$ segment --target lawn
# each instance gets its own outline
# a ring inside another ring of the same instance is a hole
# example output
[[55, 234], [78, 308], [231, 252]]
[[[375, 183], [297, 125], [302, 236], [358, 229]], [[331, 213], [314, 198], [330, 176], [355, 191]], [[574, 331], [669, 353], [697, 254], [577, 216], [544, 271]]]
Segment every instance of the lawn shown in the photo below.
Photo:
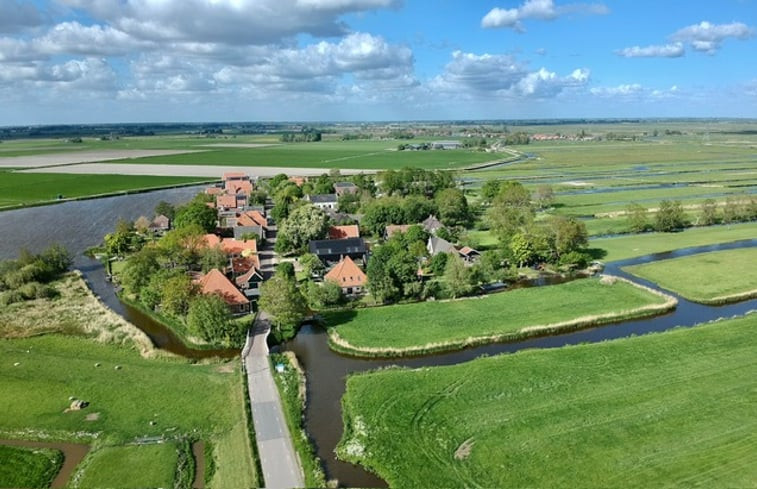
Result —
[[623, 269], [633, 274], [651, 281], [688, 299], [697, 302], [719, 304], [737, 300], [742, 300], [757, 296], [757, 258], [757, 247], [736, 250], [718, 251], [628, 267]]
[[177, 446], [171, 443], [166, 444], [136, 445], [113, 447], [103, 447], [87, 459], [78, 487], [82, 489], [96, 489], [116, 487], [124, 489], [135, 489], [151, 487], [173, 487], [175, 471], [178, 458]]
[[514, 290], [483, 297], [441, 302], [428, 302], [325, 313], [325, 321], [329, 328], [330, 347], [342, 352], [373, 356], [385, 356], [417, 354], [462, 348], [471, 345], [519, 339], [530, 336], [553, 333], [627, 318], [651, 315], [674, 307], [675, 301], [623, 281], [606, 281], [594, 278], [580, 280], [558, 285]]
[[21, 173], [0, 171], [0, 208], [20, 205], [24, 205], [57, 200], [60, 194], [65, 198], [75, 198], [96, 195], [139, 190], [148, 188], [167, 187], [197, 182], [208, 181], [208, 178], [186, 177], [133, 176], [125, 175], [81, 175], [67, 174]]
[[368, 466], [393, 487], [574, 487], [588, 488], [707, 487], [715, 488], [754, 487], [757, 476], [757, 417], [753, 416], [757, 395], [754, 385], [757, 377], [755, 315], [696, 327], [602, 343], [549, 350], [532, 350], [480, 359], [450, 367], [384, 370], [350, 376], [342, 403], [345, 429], [338, 451], [340, 458]]
[[595, 239], [590, 241], [590, 247], [602, 249], [606, 251], [605, 261], [615, 261], [644, 255], [669, 251], [682, 248], [708, 245], [746, 239], [757, 239], [757, 223], [753, 222], [732, 225], [691, 228], [679, 233], [647, 233], [619, 237]]
[[62, 452], [56, 450], [15, 447], [0, 444], [0, 488], [27, 488], [32, 489], [49, 487], [61, 467], [63, 460]]

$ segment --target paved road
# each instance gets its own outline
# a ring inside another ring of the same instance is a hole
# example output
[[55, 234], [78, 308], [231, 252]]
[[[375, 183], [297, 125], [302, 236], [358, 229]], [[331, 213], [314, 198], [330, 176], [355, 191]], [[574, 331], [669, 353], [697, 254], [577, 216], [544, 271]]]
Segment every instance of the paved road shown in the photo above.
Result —
[[263, 471], [264, 484], [266, 488], [283, 488], [304, 487], [303, 471], [294, 450], [290, 434], [286, 423], [279, 396], [270, 367], [266, 339], [270, 326], [268, 316], [261, 310], [252, 330], [251, 345], [244, 349], [244, 361], [246, 369], [257, 445]]

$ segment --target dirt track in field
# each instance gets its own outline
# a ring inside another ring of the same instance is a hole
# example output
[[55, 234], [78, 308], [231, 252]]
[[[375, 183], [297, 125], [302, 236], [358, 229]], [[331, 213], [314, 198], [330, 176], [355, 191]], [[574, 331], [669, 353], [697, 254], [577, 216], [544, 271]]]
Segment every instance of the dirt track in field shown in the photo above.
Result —
[[[154, 176], [184, 176], [218, 178], [227, 172], [241, 172], [258, 177], [268, 177], [283, 173], [288, 175], [307, 176], [317, 176], [329, 172], [328, 168], [298, 168], [276, 167], [226, 166], [202, 165], [167, 165], [145, 164], [97, 163], [85, 163], [25, 170], [25, 172], [44, 173], [89, 174], [149, 175]], [[342, 174], [373, 173], [377, 170], [363, 170], [341, 169]]]
[[0, 167], [19, 168], [33, 168], [105, 161], [173, 155], [200, 152], [205, 150], [86, 150], [24, 156], [6, 157], [0, 157]]

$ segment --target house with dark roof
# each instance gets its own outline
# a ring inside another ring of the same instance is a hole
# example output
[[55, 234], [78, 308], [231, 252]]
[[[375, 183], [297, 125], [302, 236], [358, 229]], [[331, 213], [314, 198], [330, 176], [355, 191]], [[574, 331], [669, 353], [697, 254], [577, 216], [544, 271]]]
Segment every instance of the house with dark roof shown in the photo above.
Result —
[[347, 295], [353, 295], [361, 293], [364, 289], [367, 279], [366, 275], [349, 256], [346, 256], [324, 276], [324, 280], [328, 280], [337, 283], [341, 288], [343, 293]]
[[249, 300], [257, 300], [260, 295], [260, 287], [264, 279], [262, 275], [258, 269], [252, 267], [245, 273], [236, 277], [235, 282], [236, 286], [240, 289]]
[[335, 182], [333, 186], [336, 194], [339, 197], [346, 194], [357, 194], [360, 190], [358, 186], [351, 182]]
[[307, 195], [306, 200], [315, 206], [323, 210], [332, 209], [337, 209], [338, 205], [338, 199], [336, 194], [317, 194], [313, 195]]
[[353, 260], [365, 263], [367, 251], [365, 241], [361, 238], [348, 238], [344, 239], [315, 240], [309, 242], [309, 251], [317, 256], [327, 266], [341, 261], [345, 257], [349, 257]]
[[458, 250], [459, 255], [461, 256], [466, 263], [472, 263], [476, 261], [480, 256], [480, 252], [468, 246], [465, 246]]
[[459, 254], [458, 250], [449, 242], [443, 239], [433, 235], [429, 237], [427, 244], [427, 248], [429, 255], [434, 256], [441, 253], [446, 253]]
[[421, 224], [425, 231], [431, 234], [436, 234], [437, 231], [445, 226], [433, 215], [429, 215]]
[[153, 220], [148, 227], [149, 231], [157, 233], [164, 233], [170, 229], [170, 219], [166, 216], [161, 214], [156, 216]]

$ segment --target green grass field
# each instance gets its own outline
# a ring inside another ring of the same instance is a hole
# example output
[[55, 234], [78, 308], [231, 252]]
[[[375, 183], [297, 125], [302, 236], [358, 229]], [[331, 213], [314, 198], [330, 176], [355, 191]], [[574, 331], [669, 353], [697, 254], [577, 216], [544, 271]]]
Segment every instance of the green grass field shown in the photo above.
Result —
[[174, 487], [174, 474], [178, 457], [176, 445], [169, 443], [163, 444], [122, 446], [116, 447], [103, 447], [88, 458], [78, 485], [81, 489], [98, 489], [116, 487], [126, 489], [135, 489], [151, 487]]
[[341, 458], [369, 467], [394, 487], [578, 487], [587, 488], [708, 487], [713, 488], [754, 487], [757, 471], [753, 456], [757, 450], [757, 417], [753, 416], [757, 395], [753, 381], [757, 377], [755, 315], [743, 318], [662, 333], [601, 343], [548, 350], [529, 350], [514, 354], [483, 358], [455, 366], [413, 370], [393, 369], [349, 376], [346, 393], [342, 401], [345, 430], [338, 452]]
[[630, 273], [651, 281], [692, 301], [706, 303], [722, 303], [757, 296], [757, 266], [757, 247], [734, 250], [712, 252], [624, 268]]
[[583, 279], [559, 285], [522, 289], [476, 298], [442, 302], [428, 302], [325, 313], [324, 317], [329, 329], [331, 347], [340, 351], [379, 356], [389, 356], [397, 354], [419, 354], [435, 351], [455, 349], [474, 344], [517, 339], [533, 335], [604, 323], [615, 319], [644, 316], [669, 309], [674, 305], [664, 298], [622, 281], [605, 285], [598, 279]]
[[62, 453], [56, 450], [14, 447], [0, 444], [0, 487], [5, 488], [33, 489], [49, 487], [62, 465], [63, 459]]
[[85, 175], [65, 174], [21, 173], [0, 171], [0, 208], [57, 200], [60, 194], [65, 198], [74, 198], [136, 190], [186, 184], [196, 182], [208, 181], [208, 178], [111, 175]]
[[617, 237], [595, 239], [590, 241], [590, 247], [606, 250], [604, 261], [613, 261], [689, 247], [701, 246], [740, 240], [757, 238], [757, 222], [720, 226], [691, 228], [678, 233], [649, 233]]

